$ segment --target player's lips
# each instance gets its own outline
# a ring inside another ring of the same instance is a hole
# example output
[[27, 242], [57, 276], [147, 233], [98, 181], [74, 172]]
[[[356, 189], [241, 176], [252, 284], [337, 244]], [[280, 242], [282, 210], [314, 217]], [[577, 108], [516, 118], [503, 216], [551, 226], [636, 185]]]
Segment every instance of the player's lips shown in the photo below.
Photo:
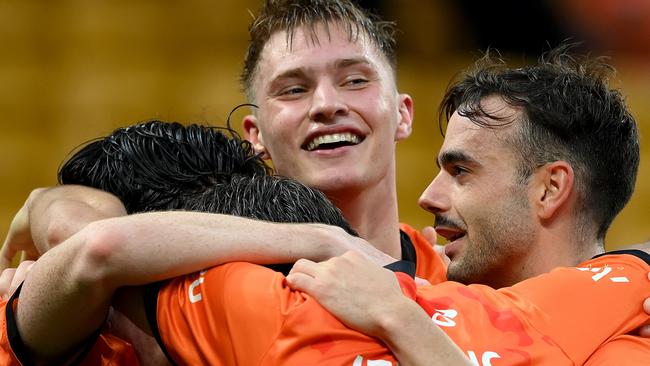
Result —
[[462, 245], [464, 237], [466, 236], [466, 231], [460, 229], [456, 227], [444, 226], [436, 226], [435, 229], [437, 234], [445, 238], [448, 242], [445, 246], [445, 253], [449, 258], [453, 260], [453, 256], [459, 251]]
[[303, 150], [310, 151], [331, 150], [343, 147], [357, 145], [363, 141], [365, 137], [364, 135], [357, 131], [347, 129], [343, 130], [321, 130], [311, 133], [305, 140], [301, 147]]

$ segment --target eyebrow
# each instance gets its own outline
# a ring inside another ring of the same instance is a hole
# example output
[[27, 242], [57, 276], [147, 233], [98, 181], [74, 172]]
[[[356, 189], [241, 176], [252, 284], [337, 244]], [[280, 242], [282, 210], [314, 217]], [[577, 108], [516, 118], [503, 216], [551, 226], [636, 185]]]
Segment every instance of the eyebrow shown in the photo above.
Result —
[[[286, 70], [277, 75], [272, 79], [271, 84], [279, 80], [290, 78], [304, 78], [308, 73], [308, 68], [304, 67], [298, 67]], [[372, 64], [364, 57], [356, 57], [354, 58], [348, 58], [335, 60], [333, 64], [335, 69], [340, 69], [357, 65], [361, 64], [370, 66]]]
[[436, 161], [438, 168], [441, 168], [441, 166], [450, 165], [456, 163], [464, 163], [474, 165], [481, 165], [478, 161], [462, 151], [456, 150], [451, 150], [447, 151], [441, 152]]
[[371, 64], [367, 58], [365, 57], [357, 57], [353, 58], [349, 58], [337, 60], [335, 61], [334, 66], [338, 69], [357, 65], [362, 64], [370, 66]]
[[284, 71], [276, 76], [271, 80], [271, 84], [272, 84], [279, 80], [291, 78], [301, 78], [305, 77], [307, 73], [307, 69], [304, 67], [296, 67], [298, 68], [294, 68]]

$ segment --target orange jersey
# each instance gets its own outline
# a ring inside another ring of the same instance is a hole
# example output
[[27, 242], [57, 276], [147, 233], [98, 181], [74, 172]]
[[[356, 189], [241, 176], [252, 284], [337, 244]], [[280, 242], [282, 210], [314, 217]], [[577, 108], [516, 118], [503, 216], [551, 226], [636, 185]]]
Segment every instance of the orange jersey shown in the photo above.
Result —
[[[643, 310], [641, 305], [644, 299], [650, 296], [650, 288], [647, 276], [650, 267], [647, 262], [634, 255], [619, 254], [598, 257], [573, 268], [558, 268], [549, 273], [522, 282], [512, 287], [497, 290], [481, 285], [466, 286], [453, 282], [447, 282], [433, 287], [427, 286], [416, 289], [411, 278], [398, 273], [403, 288], [432, 318], [476, 364], [507, 365], [531, 364], [566, 365], [583, 364], [596, 352], [613, 352], [621, 347], [605, 347], [609, 341], [633, 330], [648, 320], [648, 316]], [[648, 342], [644, 342], [636, 349], [645, 354], [646, 363], [650, 364], [650, 350]]]
[[[75, 356], [71, 358], [70, 362], [64, 363], [68, 365], [91, 366], [138, 366], [139, 362], [131, 345], [127, 342], [107, 332], [102, 332], [94, 340], [90, 347], [82, 350]], [[31, 364], [29, 355], [18, 333], [14, 316], [16, 307], [18, 302], [17, 297], [19, 291], [18, 289], [9, 301], [4, 300], [0, 300], [0, 365], [5, 366], [12, 366], [29, 365]]]
[[385, 347], [374, 339], [346, 327], [324, 309], [312, 298], [300, 292], [289, 289], [283, 275], [268, 268], [248, 263], [237, 262], [223, 265], [172, 280], [159, 290], [155, 307], [157, 326], [153, 323], [152, 328], [158, 330], [163, 347], [170, 357], [180, 365], [357, 365], [356, 360], [384, 360], [395, 363], [395, 359]]
[[[637, 327], [648, 319], [640, 304], [650, 293], [647, 275], [650, 268], [646, 262], [632, 255], [612, 255], [591, 260], [576, 268], [562, 268], [499, 291], [480, 285], [465, 286], [451, 282], [416, 289], [413, 279], [400, 273], [398, 277], [405, 293], [419, 303], [476, 365], [566, 365], [583, 364], [600, 348], [606, 352], [614, 352], [619, 348], [612, 346], [609, 350], [603, 346]], [[356, 365], [381, 364], [368, 361], [384, 361], [383, 365], [396, 364], [396, 360], [382, 343], [345, 327], [310, 297], [287, 287], [283, 276], [266, 268], [247, 263], [231, 263], [175, 279], [161, 287], [155, 304], [153, 328], [159, 331], [159, 339], [171, 358], [178, 364], [243, 365]]]
[[[447, 269], [445, 264], [440, 257], [434, 250], [431, 243], [428, 242], [421, 233], [407, 224], [401, 223], [400, 228], [402, 232], [402, 250], [404, 259], [409, 259], [407, 253], [408, 246], [404, 244], [409, 238], [415, 251], [416, 276], [427, 280], [432, 284], [436, 284], [446, 280], [446, 273]], [[403, 238], [405, 233], [408, 238]]]
[[621, 335], [609, 341], [598, 349], [584, 364], [584, 366], [618, 365], [633, 366], [647, 366], [650, 362], [650, 339], [637, 336], [627, 335]]

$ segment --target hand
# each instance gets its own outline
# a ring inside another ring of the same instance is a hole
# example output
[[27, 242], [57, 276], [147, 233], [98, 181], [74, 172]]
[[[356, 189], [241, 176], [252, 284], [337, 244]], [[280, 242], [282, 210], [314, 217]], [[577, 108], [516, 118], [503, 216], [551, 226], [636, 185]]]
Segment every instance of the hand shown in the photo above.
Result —
[[321, 263], [317, 263], [304, 259], [297, 261], [287, 278], [288, 284], [294, 289], [303, 291], [315, 298], [319, 303], [348, 326], [371, 336], [379, 336], [383, 330], [383, 321], [387, 315], [399, 310], [405, 302], [411, 301], [403, 295], [395, 275], [390, 271], [373, 264], [358, 253], [350, 251], [340, 257], [336, 257]]
[[36, 261], [27, 260], [22, 262], [21, 262], [17, 268], [8, 268], [2, 271], [0, 275], [0, 298], [5, 301], [8, 300], [17, 288], [24, 280], [29, 270]]
[[425, 238], [433, 247], [436, 252], [442, 259], [445, 265], [449, 265], [450, 259], [445, 252], [444, 245], [437, 244], [437, 234], [434, 228], [430, 226], [426, 226], [421, 232]]
[[[313, 260], [322, 261], [342, 255], [349, 251], [353, 251], [359, 253], [367, 260], [379, 266], [383, 266], [398, 261], [396, 259], [378, 249], [366, 240], [360, 237], [350, 235], [341, 228], [333, 226], [321, 224], [311, 224], [312, 226], [320, 228], [331, 235], [325, 245], [327, 253], [325, 255], [316, 257], [310, 256], [309, 258]], [[314, 247], [312, 242], [309, 247]]]
[[13, 218], [3, 245], [0, 251], [0, 271], [10, 267], [15, 256], [18, 252], [23, 252], [23, 260], [34, 260], [38, 258], [39, 252], [34, 243], [32, 237], [29, 217], [31, 204], [33, 200], [37, 198], [45, 189], [39, 188], [32, 191], [23, 205]]

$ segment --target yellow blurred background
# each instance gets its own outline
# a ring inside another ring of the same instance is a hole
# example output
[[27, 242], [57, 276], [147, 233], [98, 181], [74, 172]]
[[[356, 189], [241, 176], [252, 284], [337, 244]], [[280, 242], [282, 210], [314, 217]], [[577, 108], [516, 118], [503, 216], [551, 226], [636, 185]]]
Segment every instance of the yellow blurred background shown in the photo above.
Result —
[[[247, 25], [261, 3], [257, 0], [97, 1], [93, 0], [13, 1], [0, 0], [0, 218], [0, 232], [5, 233], [13, 216], [33, 188], [55, 184], [57, 168], [71, 150], [87, 140], [108, 134], [115, 128], [152, 118], [173, 121], [222, 125], [233, 106], [245, 102], [238, 79], [248, 38]], [[398, 181], [401, 219], [417, 227], [432, 224], [431, 216], [417, 207], [417, 197], [437, 172], [435, 157], [442, 140], [437, 125], [437, 105], [450, 79], [460, 70], [470, 65], [486, 45], [504, 48], [505, 57], [520, 63], [543, 50], [543, 44], [534, 44], [530, 26], [525, 30], [527, 11], [543, 23], [537, 10], [520, 8], [521, 1], [506, 1], [506, 14], [487, 0], [478, 8], [466, 8], [470, 1], [418, 0], [367, 2], [379, 8], [387, 19], [397, 20], [399, 29], [399, 87], [414, 97], [416, 114], [413, 137], [398, 144]], [[622, 89], [641, 128], [642, 152], [640, 173], [633, 199], [615, 222], [608, 237], [609, 249], [650, 239], [650, 159], [644, 136], [650, 133], [650, 60], [648, 49], [648, 10], [643, 1], [593, 0], [562, 1], [532, 1], [550, 11], [549, 23], [535, 27], [554, 31], [554, 38], [569, 35], [587, 39], [597, 50], [607, 49], [619, 71], [614, 85]], [[233, 125], [238, 127], [245, 110], [234, 114]], [[490, 19], [491, 14], [501, 14], [501, 19]], [[488, 23], [488, 28], [481, 28], [482, 19]], [[621, 19], [612, 16], [614, 11]]]

